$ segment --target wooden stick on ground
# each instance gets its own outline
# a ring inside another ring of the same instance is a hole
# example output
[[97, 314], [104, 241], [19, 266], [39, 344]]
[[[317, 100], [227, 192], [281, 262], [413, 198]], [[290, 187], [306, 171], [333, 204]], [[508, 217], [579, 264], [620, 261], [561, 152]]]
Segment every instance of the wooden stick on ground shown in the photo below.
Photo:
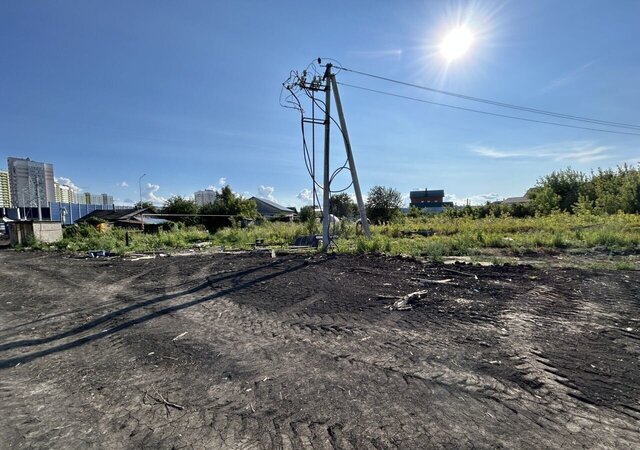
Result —
[[145, 391], [143, 399], [143, 404], [147, 396], [157, 403], [163, 404], [167, 412], [167, 417], [169, 414], [169, 407], [171, 407], [180, 410], [184, 410], [184, 406], [171, 402], [165, 399], [158, 391], [154, 385], [153, 389], [159, 398], [157, 398], [147, 393], [149, 391]]
[[392, 305], [388, 308], [391, 310], [408, 310], [412, 309], [411, 303], [423, 298], [427, 296], [431, 292], [427, 290], [423, 290], [421, 291], [417, 291], [406, 295], [398, 300]]

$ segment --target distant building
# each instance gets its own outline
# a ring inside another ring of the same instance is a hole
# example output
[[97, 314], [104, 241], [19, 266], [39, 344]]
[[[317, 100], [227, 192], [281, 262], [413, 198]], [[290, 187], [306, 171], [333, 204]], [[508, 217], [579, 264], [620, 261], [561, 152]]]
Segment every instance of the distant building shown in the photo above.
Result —
[[54, 183], [55, 191], [55, 201], [63, 203], [78, 203], [78, 196], [75, 190], [71, 187], [67, 185], [61, 184], [56, 182]]
[[11, 206], [11, 198], [9, 182], [9, 176], [7, 171], [0, 171], [0, 208], [7, 208]]
[[257, 197], [253, 197], [249, 200], [254, 200], [256, 204], [258, 213], [265, 218], [270, 219], [278, 219], [293, 220], [296, 215], [296, 213], [291, 209], [266, 199]]
[[532, 200], [525, 196], [520, 196], [522, 197], [510, 197], [503, 200], [497, 203], [508, 205], [519, 204], [526, 204], [528, 203]]
[[432, 190], [424, 189], [426, 190], [412, 191], [410, 193], [410, 205], [421, 209], [427, 212], [441, 212], [446, 207], [452, 207], [454, 202], [445, 202], [444, 199], [445, 194], [443, 190]]
[[206, 189], [204, 190], [196, 191], [194, 194], [195, 203], [199, 206], [203, 206], [214, 203], [217, 197], [217, 191], [210, 189]]
[[48, 202], [55, 202], [55, 193], [53, 165], [51, 164], [32, 161], [28, 158], [24, 159], [20, 158], [8, 157], [8, 167], [10, 194], [13, 206], [22, 207], [28, 207], [47, 206]]
[[143, 214], [150, 212], [148, 208], [143, 209], [133, 208], [127, 209], [95, 210], [77, 220], [78, 223], [86, 222], [93, 218], [98, 219], [116, 227], [139, 229], [143, 229], [147, 232], [156, 232], [162, 229], [167, 229], [170, 224], [169, 220], [152, 217], [148, 217]]
[[109, 195], [105, 193], [103, 193], [99, 196], [101, 197], [101, 202], [98, 204], [105, 205], [109, 205], [113, 204], [113, 196]]
[[78, 198], [78, 203], [84, 204], [97, 205], [113, 205], [113, 197], [105, 193], [96, 195], [86, 192]]

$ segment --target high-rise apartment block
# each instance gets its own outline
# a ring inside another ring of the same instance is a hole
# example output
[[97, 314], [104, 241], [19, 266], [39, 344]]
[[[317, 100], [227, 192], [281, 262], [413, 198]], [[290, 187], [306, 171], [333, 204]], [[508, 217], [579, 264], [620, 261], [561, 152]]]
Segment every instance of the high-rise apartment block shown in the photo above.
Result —
[[54, 183], [55, 187], [55, 198], [56, 202], [69, 203], [78, 203], [78, 196], [76, 192], [72, 187], [58, 183]]
[[44, 163], [33, 161], [28, 158], [24, 159], [20, 158], [8, 157], [8, 169], [10, 192], [12, 206], [23, 207], [28, 207], [47, 206], [49, 202], [55, 202], [55, 192], [53, 166], [52, 164]]
[[203, 206], [214, 203], [217, 197], [217, 191], [210, 189], [206, 189], [204, 190], [198, 191], [194, 193], [195, 203], [199, 206]]
[[9, 176], [7, 171], [0, 171], [0, 208], [4, 207], [7, 208], [11, 206], [11, 199], [9, 183]]
[[104, 193], [96, 195], [92, 194], [88, 192], [86, 192], [79, 196], [78, 201], [79, 203], [97, 205], [113, 205], [113, 196]]

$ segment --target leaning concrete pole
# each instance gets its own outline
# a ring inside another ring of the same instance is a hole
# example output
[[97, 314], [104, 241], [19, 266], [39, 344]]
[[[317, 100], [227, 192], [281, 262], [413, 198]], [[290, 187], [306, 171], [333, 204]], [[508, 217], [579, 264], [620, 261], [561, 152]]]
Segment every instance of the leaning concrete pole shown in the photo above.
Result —
[[322, 251], [326, 252], [330, 243], [330, 225], [329, 220], [330, 198], [330, 133], [331, 119], [330, 115], [331, 93], [331, 83], [330, 81], [332, 76], [331, 72], [332, 64], [327, 64], [324, 76], [326, 86], [325, 91], [325, 109], [324, 152], [324, 168], [323, 191], [323, 244]]
[[366, 211], [362, 197], [357, 172], [348, 134], [346, 122], [343, 111], [335, 75], [331, 74], [330, 76], [331, 82], [334, 92], [334, 97], [338, 113], [346, 152], [352, 177], [353, 184], [364, 234], [368, 239], [370, 236], [370, 230], [366, 215]]

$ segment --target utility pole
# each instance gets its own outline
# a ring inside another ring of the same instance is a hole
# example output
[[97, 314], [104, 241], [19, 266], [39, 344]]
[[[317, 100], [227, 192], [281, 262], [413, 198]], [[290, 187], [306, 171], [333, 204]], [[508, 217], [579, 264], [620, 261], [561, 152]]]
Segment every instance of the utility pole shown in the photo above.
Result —
[[330, 242], [330, 216], [329, 212], [330, 206], [330, 135], [331, 119], [330, 115], [331, 93], [331, 85], [330, 80], [333, 75], [331, 73], [332, 64], [328, 62], [323, 79], [325, 80], [325, 103], [324, 158], [323, 198], [323, 244], [322, 251], [326, 252]]
[[42, 213], [40, 200], [39, 181], [37, 177], [36, 178], [36, 198], [37, 202], [38, 218], [39, 221], [42, 221]]
[[141, 182], [142, 180], [146, 175], [146, 173], [139, 177], [139, 207], [142, 208], [142, 186]]
[[[303, 131], [304, 137], [304, 123], [312, 123], [313, 157], [311, 163], [310, 173], [313, 180], [313, 204], [315, 208], [316, 181], [315, 176], [315, 125], [324, 125], [323, 197], [322, 207], [323, 211], [323, 242], [322, 251], [326, 252], [330, 244], [330, 206], [331, 188], [330, 159], [330, 132], [332, 119], [331, 114], [331, 94], [333, 90], [340, 123], [346, 154], [354, 188], [363, 231], [366, 237], [370, 238], [370, 231], [356, 169], [350, 141], [335, 76], [332, 72], [333, 65], [327, 62], [322, 78], [318, 75], [313, 75], [311, 81], [307, 80], [307, 70], [303, 71], [301, 75], [296, 75], [292, 82], [285, 82], [284, 87], [293, 93], [298, 105], [297, 109], [302, 113]], [[294, 88], [298, 88], [309, 96], [312, 102], [312, 114], [310, 118], [305, 116], [301, 105], [294, 93]], [[315, 118], [315, 91], [325, 91], [324, 111], [324, 121]], [[305, 153], [305, 163], [308, 163], [308, 153]], [[318, 65], [322, 61], [318, 59]]]
[[364, 234], [368, 239], [370, 236], [370, 231], [368, 221], [366, 215], [366, 211], [362, 197], [358, 178], [348, 133], [347, 126], [343, 111], [335, 75], [331, 74], [330, 76], [331, 82], [334, 92], [334, 96], [339, 117], [344, 143], [352, 178], [356, 199]]

